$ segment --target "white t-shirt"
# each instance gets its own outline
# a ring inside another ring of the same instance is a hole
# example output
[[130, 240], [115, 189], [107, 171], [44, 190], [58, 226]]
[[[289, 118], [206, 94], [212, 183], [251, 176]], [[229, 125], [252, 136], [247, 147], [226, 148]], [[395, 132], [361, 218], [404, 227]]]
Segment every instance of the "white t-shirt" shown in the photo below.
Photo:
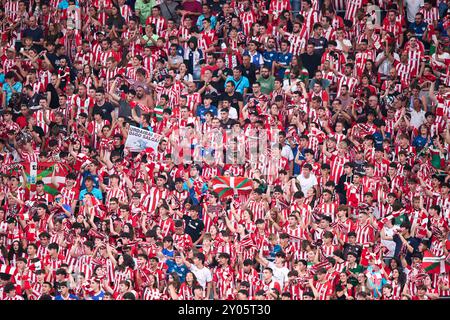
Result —
[[414, 22], [415, 16], [419, 11], [421, 6], [425, 5], [424, 4], [424, 0], [405, 0], [407, 15], [408, 20], [410, 23]]
[[[238, 115], [237, 111], [234, 107], [230, 107], [229, 110], [229, 118], [235, 120], [239, 119], [238, 118]], [[219, 112], [220, 113], [222, 109], [220, 109]]]
[[[348, 39], [343, 39], [343, 41], [342, 41], [344, 45], [351, 48], [352, 46], [352, 44], [350, 40]], [[343, 46], [342, 46], [340, 41], [336, 41], [337, 43], [336, 49], [341, 51], [343, 50]]]
[[190, 268], [190, 269], [195, 275], [197, 279], [199, 284], [204, 288], [202, 289], [206, 289], [206, 285], [207, 283], [212, 281], [212, 276], [211, 272], [207, 267], [203, 267], [202, 269], [197, 268], [193, 263]]
[[305, 196], [308, 190], [318, 184], [317, 179], [315, 175], [311, 173], [309, 177], [309, 178], [306, 179], [303, 175], [304, 174], [299, 174], [297, 177], [301, 187], [301, 189]]
[[[393, 66], [393, 62], [389, 61], [389, 59], [385, 59], [379, 66], [378, 68], [378, 72], [386, 76], [389, 75], [389, 71], [391, 70]], [[386, 53], [382, 52], [378, 54], [375, 61], [378, 63], [384, 58], [385, 54]], [[395, 51], [393, 54], [394, 60], [399, 61], [400, 61], [400, 57]]]
[[425, 111], [423, 110], [421, 110], [418, 112], [413, 109], [411, 112], [411, 117], [410, 124], [417, 129], [426, 121], [425, 115]]
[[294, 160], [294, 157], [293, 152], [290, 146], [286, 144], [285, 144], [282, 149], [281, 154], [282, 157], [284, 157], [290, 161]]
[[[391, 258], [393, 257], [395, 252], [396, 244], [395, 242], [391, 240], [387, 240], [381, 239], [381, 245], [386, 247], [388, 250], [389, 251], [383, 255], [387, 258]], [[387, 228], [385, 225], [384, 227], [385, 235], [388, 237], [393, 237], [394, 233], [394, 230], [397, 229], [398, 231], [398, 227], [394, 226], [391, 228]]]
[[281, 288], [284, 288], [284, 283], [288, 281], [288, 277], [289, 269], [285, 267], [278, 268], [273, 262], [269, 262], [267, 266], [273, 270], [273, 277], [275, 281], [279, 283]]

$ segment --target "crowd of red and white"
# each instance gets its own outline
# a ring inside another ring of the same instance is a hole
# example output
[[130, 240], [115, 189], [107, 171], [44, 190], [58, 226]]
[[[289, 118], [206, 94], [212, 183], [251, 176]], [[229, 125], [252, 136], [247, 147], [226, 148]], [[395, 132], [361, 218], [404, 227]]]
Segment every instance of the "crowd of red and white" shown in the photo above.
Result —
[[[0, 0], [0, 300], [424, 300], [450, 297], [449, 225], [450, 221], [450, 90], [450, 11], [446, 0], [111, 0]], [[133, 150], [125, 146], [132, 125], [160, 138], [156, 148]]]

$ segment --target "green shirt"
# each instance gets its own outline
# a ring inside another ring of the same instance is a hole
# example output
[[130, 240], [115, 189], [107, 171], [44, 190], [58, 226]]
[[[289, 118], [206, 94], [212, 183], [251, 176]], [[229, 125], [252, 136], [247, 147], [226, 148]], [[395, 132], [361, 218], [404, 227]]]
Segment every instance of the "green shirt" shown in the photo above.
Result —
[[[363, 266], [358, 264], [355, 268], [349, 269], [347, 268], [349, 267], [345, 267], [342, 272], [346, 272], [348, 270], [354, 274], [356, 275], [363, 272], [364, 271], [364, 267]], [[349, 275], [348, 282], [350, 283], [354, 286], [356, 286], [358, 285], [358, 281], [357, 278], [353, 277], [354, 276], [350, 277]]]
[[257, 78], [257, 83], [258, 81], [261, 85], [261, 92], [266, 95], [268, 95], [272, 93], [274, 86], [275, 77], [274, 76], [270, 76], [266, 79], [265, 79], [261, 76]]
[[162, 120], [163, 118], [163, 111], [165, 107], [159, 106], [155, 106], [154, 110], [153, 111], [156, 118], [158, 122]]
[[[155, 46], [155, 43], [154, 45], [153, 43], [147, 35], [145, 35], [142, 37], [146, 42], [146, 44], [151, 46]], [[158, 39], [159, 38], [158, 35], [154, 34], [153, 33], [152, 37], [155, 42], [156, 44], [156, 42]]]
[[395, 217], [394, 225], [398, 225], [399, 226], [405, 221], [408, 219], [406, 215], [404, 214], [401, 215], [397, 217]]
[[143, 25], [145, 25], [146, 19], [151, 15], [151, 11], [152, 9], [155, 5], [155, 0], [148, 0], [146, 4], [144, 1], [145, 0], [136, 0], [135, 5], [135, 10], [139, 10], [140, 12], [139, 16], [140, 18], [140, 23]]

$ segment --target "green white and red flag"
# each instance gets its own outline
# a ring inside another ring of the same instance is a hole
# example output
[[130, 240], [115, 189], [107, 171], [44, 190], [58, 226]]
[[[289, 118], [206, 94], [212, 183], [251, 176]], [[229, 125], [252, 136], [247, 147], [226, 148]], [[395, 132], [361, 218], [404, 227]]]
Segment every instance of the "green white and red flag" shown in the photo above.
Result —
[[450, 262], [444, 257], [438, 257], [433, 254], [430, 250], [426, 250], [423, 255], [422, 264], [423, 269], [428, 273], [433, 274], [446, 273], [450, 271]]
[[232, 197], [235, 195], [247, 194], [251, 192], [253, 185], [253, 181], [250, 179], [242, 177], [235, 177], [217, 176], [212, 178], [213, 190], [218, 194], [220, 199], [223, 199], [231, 196]]
[[[23, 167], [27, 177], [27, 186], [28, 191], [32, 193], [35, 192], [36, 182], [40, 180], [44, 182], [44, 191], [55, 196], [58, 192], [58, 185], [64, 185], [67, 174], [70, 172], [70, 168], [66, 165], [60, 163], [54, 162], [32, 162], [30, 163], [23, 163]], [[53, 171], [55, 171], [54, 180], [52, 183]], [[54, 181], [57, 185], [53, 184]]]

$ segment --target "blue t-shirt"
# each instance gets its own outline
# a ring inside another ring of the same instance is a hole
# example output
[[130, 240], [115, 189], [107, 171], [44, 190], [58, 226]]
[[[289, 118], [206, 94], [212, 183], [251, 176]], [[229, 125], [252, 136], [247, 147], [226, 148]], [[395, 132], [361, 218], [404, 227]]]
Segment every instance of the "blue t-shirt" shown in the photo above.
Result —
[[[194, 181], [191, 177], [190, 180], [192, 186], [190, 189], [185, 181], [183, 184], [183, 190], [185, 190], [189, 192], [190, 196], [193, 201], [194, 206], [195, 205], [199, 203], [199, 199], [197, 199], [197, 196], [194, 189]], [[201, 190], [201, 194], [205, 194], [208, 189], [208, 187], [206, 183], [203, 183], [202, 186]]]
[[89, 177], [89, 176], [93, 178], [94, 182], [93, 186], [95, 187], [93, 188], [99, 188], [99, 179], [98, 175], [94, 175], [92, 174], [88, 171], [84, 171], [83, 173], [83, 177], [81, 185], [80, 190], [82, 190], [86, 188], [85, 183], [86, 178]]
[[[98, 189], [97, 188], [93, 188], [91, 192], [94, 196], [96, 198], [99, 200], [102, 200], [103, 198], [102, 192]], [[80, 192], [79, 200], [82, 201], [87, 193], [90, 193], [86, 190], [88, 189], [85, 189], [81, 191]]]
[[270, 68], [268, 69], [272, 68], [272, 64], [274, 60], [275, 62], [278, 56], [278, 53], [274, 50], [272, 51], [265, 51], [263, 52], [264, 66]]
[[5, 92], [6, 96], [6, 105], [8, 105], [11, 98], [13, 94], [13, 90], [14, 88], [15, 92], [20, 93], [22, 92], [22, 83], [18, 82], [17, 82], [11, 87], [8, 83], [4, 83], [2, 89]]
[[103, 291], [101, 291], [96, 295], [91, 296], [91, 299], [94, 300], [104, 300], [105, 292]]
[[282, 65], [283, 66], [279, 68], [278, 72], [278, 76], [281, 78], [283, 78], [285, 73], [285, 70], [289, 65], [292, 59], [292, 54], [288, 52], [286, 53], [279, 52], [276, 60], [278, 63]]
[[181, 282], [184, 282], [185, 280], [186, 275], [189, 270], [186, 265], [182, 264], [183, 265], [178, 265], [172, 260], [166, 260], [166, 264], [168, 267], [166, 273], [169, 274], [173, 272], [176, 272], [179, 277]]
[[60, 295], [57, 296], [53, 299], [56, 300], [79, 300], [79, 299], [76, 295], [70, 294], [69, 293], [69, 297], [66, 299], [65, 299]]
[[[387, 282], [387, 280], [382, 276], [380, 271], [375, 272], [372, 266], [367, 267], [367, 272], [369, 273], [368, 277], [368, 281], [370, 285], [374, 288], [373, 291], [373, 297], [378, 298], [379, 296], [376, 289], [381, 293], [382, 289], [382, 288]], [[373, 277], [369, 276], [371, 275], [375, 275]]]
[[162, 254], [168, 257], [169, 257], [173, 258], [174, 254], [174, 250], [169, 250], [165, 248], [162, 250]]
[[[59, 9], [63, 9], [61, 10], [67, 9], [69, 5], [68, 0], [63, 0], [58, 4], [57, 8]], [[75, 1], [75, 6], [78, 7], [78, 1]]]
[[[298, 152], [300, 152], [299, 158], [297, 159], [301, 160], [305, 160], [305, 155], [304, 150], [305, 152], [306, 148], [301, 150], [298, 149], [298, 146], [296, 146], [293, 148], [294, 160], [297, 155]], [[295, 176], [296, 175], [300, 174], [301, 170], [301, 166], [294, 162], [293, 172]]]
[[[421, 149], [426, 146], [428, 139], [428, 137], [423, 137], [420, 135], [413, 140], [413, 141], [412, 145], [416, 148]], [[433, 143], [430, 141], [429, 145], [431, 145]]]
[[421, 22], [423, 23], [417, 24], [414, 22], [410, 24], [409, 29], [413, 31], [414, 32], [416, 37], [418, 40], [422, 40], [423, 36], [423, 35], [427, 29], [428, 25], [425, 21]]
[[276, 258], [275, 257], [278, 252], [282, 252], [282, 247], [278, 244], [276, 245], [275, 245], [270, 253], [270, 255], [272, 258]]
[[[201, 32], [203, 29], [203, 21], [205, 18], [204, 14], [203, 14], [198, 17], [196, 25], [197, 25], [197, 27]], [[211, 24], [211, 29], [215, 29], [215, 28], [217, 22], [217, 18], [214, 16], [209, 17]]]
[[253, 63], [254, 64], [256, 69], [259, 69], [264, 62], [264, 60], [263, 56], [259, 53], [258, 52], [253, 56], [246, 50], [244, 53], [244, 55], [249, 55], [251, 59], [251, 63]]
[[235, 80], [233, 76], [231, 75], [226, 78], [225, 85], [230, 81], [232, 81], [235, 85], [235, 91], [240, 92], [238, 93], [244, 94], [244, 89], [249, 87], [250, 86], [248, 78], [244, 76], [240, 76], [242, 77], [238, 80]]
[[[383, 143], [383, 136], [380, 131], [376, 131], [373, 135], [373, 136], [375, 140], [375, 147], [382, 147]], [[389, 132], [385, 132], [385, 137], [388, 139], [390, 139], [391, 135]]]
[[218, 112], [217, 107], [212, 105], [209, 106], [209, 108], [207, 108], [203, 105], [202, 105], [197, 108], [197, 112], [196, 113], [197, 117], [200, 117], [201, 122], [203, 123], [206, 121], [206, 117], [205, 116], [208, 111], [212, 112], [214, 116], [217, 116]]

